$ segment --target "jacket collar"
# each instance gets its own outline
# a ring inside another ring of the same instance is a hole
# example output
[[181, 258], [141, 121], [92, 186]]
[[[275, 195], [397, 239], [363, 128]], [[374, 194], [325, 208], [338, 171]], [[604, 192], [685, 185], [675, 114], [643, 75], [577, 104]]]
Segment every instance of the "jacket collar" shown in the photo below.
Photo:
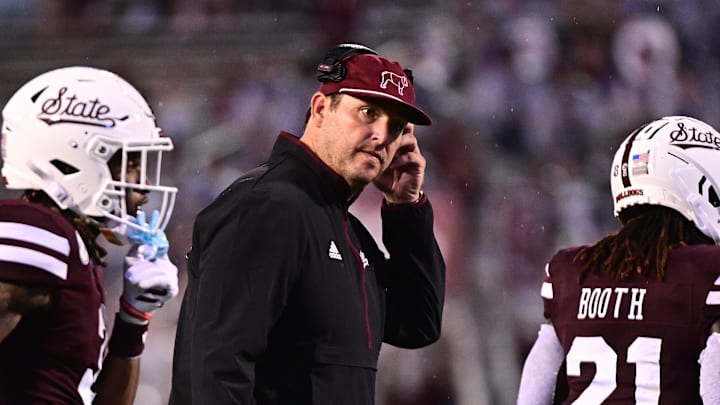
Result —
[[317, 177], [320, 188], [327, 197], [348, 207], [360, 194], [352, 195], [350, 188], [346, 181], [336, 172], [321, 160], [317, 154], [310, 149], [296, 136], [283, 130], [278, 137], [273, 148], [270, 158], [270, 162], [284, 155], [291, 156], [301, 162]]

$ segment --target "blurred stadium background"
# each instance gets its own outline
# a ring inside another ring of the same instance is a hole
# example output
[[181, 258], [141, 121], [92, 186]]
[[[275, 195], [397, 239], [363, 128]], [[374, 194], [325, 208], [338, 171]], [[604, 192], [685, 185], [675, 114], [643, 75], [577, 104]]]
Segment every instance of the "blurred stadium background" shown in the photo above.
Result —
[[[429, 164], [426, 189], [436, 209], [437, 231], [449, 268], [443, 339], [429, 348], [413, 351], [384, 347], [378, 376], [378, 405], [473, 405], [514, 403], [522, 363], [543, 317], [539, 292], [545, 261], [559, 247], [590, 242], [615, 228], [608, 179], [613, 148], [633, 128], [662, 115], [690, 114], [718, 127], [720, 116], [719, 80], [720, 44], [716, 37], [720, 3], [710, 0], [658, 1], [630, 0], [404, 0], [400, 1], [358, 0], [0, 0], [0, 99], [3, 104], [20, 85], [41, 72], [61, 66], [89, 65], [113, 70], [136, 85], [154, 107], [159, 123], [178, 146], [164, 167], [165, 183], [180, 187], [178, 203], [168, 231], [184, 285], [184, 253], [189, 249], [193, 216], [240, 172], [261, 162], [281, 128], [300, 134], [308, 98], [317, 87], [313, 71], [324, 51], [341, 40], [361, 41], [413, 69], [420, 105], [434, 117], [434, 125], [416, 129]], [[145, 354], [137, 404], [166, 404], [179, 297], [154, 317]], [[377, 233], [379, 194], [369, 189], [352, 209]], [[121, 287], [120, 268], [108, 268], [109, 314], [113, 314]], [[16, 196], [2, 189], [0, 197]]]

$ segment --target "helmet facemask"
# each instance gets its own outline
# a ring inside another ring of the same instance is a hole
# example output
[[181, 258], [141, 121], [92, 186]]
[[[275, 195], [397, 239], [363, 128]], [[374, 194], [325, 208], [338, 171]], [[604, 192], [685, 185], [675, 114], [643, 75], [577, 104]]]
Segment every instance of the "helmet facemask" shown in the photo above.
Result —
[[[155, 227], [151, 232], [165, 229], [173, 211], [177, 189], [160, 184], [162, 161], [163, 152], [172, 150], [172, 144], [168, 138], [166, 143], [156, 142], [151, 145], [127, 142], [118, 149], [108, 162], [110, 177], [101, 195], [97, 200], [97, 205], [104, 214], [105, 221], [112, 227], [117, 229], [117, 233], [124, 233], [124, 228], [128, 226], [139, 230], [143, 229], [132, 221], [129, 216], [136, 216], [136, 210], [142, 207], [132, 207], [133, 190], [147, 195], [151, 198], [147, 208], [156, 209], [159, 213], [159, 219]], [[137, 173], [136, 179], [131, 179], [127, 176], [132, 172]]]

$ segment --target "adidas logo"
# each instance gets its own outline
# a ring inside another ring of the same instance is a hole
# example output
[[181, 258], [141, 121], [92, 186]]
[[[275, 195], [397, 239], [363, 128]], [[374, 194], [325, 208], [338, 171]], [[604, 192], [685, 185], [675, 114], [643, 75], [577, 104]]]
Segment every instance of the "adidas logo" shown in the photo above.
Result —
[[364, 268], [368, 268], [369, 266], [369, 262], [364, 253], [365, 252], [359, 251], [362, 262]]
[[342, 261], [343, 260], [339, 250], [338, 249], [334, 241], [331, 241], [328, 253], [329, 254], [329, 258], [336, 260]]

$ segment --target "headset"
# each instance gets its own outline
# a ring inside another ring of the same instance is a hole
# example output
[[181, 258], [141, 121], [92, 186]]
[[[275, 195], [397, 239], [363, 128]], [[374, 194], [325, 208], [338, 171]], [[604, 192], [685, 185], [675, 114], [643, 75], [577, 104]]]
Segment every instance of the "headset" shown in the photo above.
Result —
[[[343, 43], [338, 45], [334, 48], [327, 52], [322, 62], [318, 65], [317, 69], [316, 76], [319, 81], [324, 83], [329, 82], [341, 82], [345, 77], [347, 72], [342, 62], [350, 56], [358, 54], [362, 54], [379, 55], [376, 51], [366, 46], [355, 43]], [[408, 68], [403, 69], [411, 84], [415, 82], [414, 81], [412, 70]]]
[[361, 54], [379, 55], [376, 51], [366, 46], [355, 43], [343, 43], [338, 45], [334, 48], [327, 52], [322, 62], [317, 66], [317, 79], [321, 82], [339, 82], [343, 80], [347, 73], [343, 61], [352, 55]]

